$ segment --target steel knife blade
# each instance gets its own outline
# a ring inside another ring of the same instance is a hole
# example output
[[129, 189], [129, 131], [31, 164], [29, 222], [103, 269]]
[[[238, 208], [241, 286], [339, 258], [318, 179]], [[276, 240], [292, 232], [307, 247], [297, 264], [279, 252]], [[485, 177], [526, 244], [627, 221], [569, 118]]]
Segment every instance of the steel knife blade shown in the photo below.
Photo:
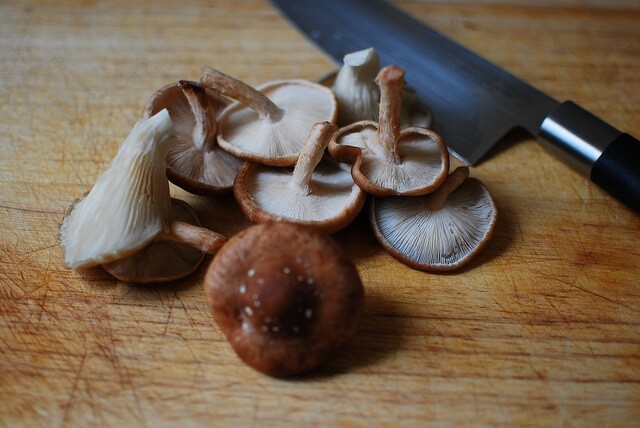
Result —
[[346, 54], [371, 47], [378, 52], [381, 64], [397, 64], [406, 70], [407, 83], [432, 110], [434, 119], [433, 127], [444, 139], [453, 154], [470, 164], [477, 164], [498, 141], [514, 128], [524, 128], [555, 154], [634, 210], [640, 212], [640, 143], [635, 138], [616, 129], [570, 101], [559, 102], [525, 82], [432, 29], [399, 9], [382, 0], [348, 0], [334, 1], [312, 0], [271, 0], [310, 40], [324, 51], [339, 65]]

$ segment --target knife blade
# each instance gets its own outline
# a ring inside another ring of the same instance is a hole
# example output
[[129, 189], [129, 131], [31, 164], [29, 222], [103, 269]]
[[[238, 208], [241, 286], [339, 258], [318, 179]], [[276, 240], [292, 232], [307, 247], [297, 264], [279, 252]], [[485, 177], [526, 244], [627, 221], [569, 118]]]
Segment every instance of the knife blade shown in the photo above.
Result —
[[640, 212], [640, 143], [635, 138], [616, 129], [570, 101], [560, 102], [425, 25], [399, 9], [382, 0], [351, 0], [333, 1], [311, 0], [271, 0], [309, 39], [339, 64], [347, 53], [373, 47], [378, 53], [381, 64], [396, 64], [407, 70], [407, 84], [413, 88], [420, 99], [428, 104], [434, 116], [433, 127], [443, 138], [453, 154], [469, 164], [477, 164], [498, 141], [514, 128], [523, 128], [533, 135], [552, 152], [634, 210]]

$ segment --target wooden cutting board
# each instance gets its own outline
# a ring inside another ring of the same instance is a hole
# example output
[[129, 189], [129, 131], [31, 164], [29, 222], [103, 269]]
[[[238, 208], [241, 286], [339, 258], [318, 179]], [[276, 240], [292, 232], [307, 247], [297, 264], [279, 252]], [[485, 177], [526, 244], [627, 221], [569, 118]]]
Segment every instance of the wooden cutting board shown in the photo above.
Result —
[[[203, 65], [211, 65], [252, 84], [283, 77], [317, 78], [335, 67], [265, 1], [92, 1], [31, 2], [9, 1], [0, 2], [0, 148], [0, 426], [89, 426], [280, 425], [287, 422], [298, 425], [523, 425], [636, 426], [640, 416], [640, 218], [545, 152], [532, 138], [518, 134], [501, 143], [471, 174], [482, 180], [494, 195], [501, 214], [491, 245], [466, 268], [451, 274], [429, 274], [409, 269], [385, 253], [373, 238], [365, 216], [334, 236], [356, 263], [366, 289], [366, 308], [358, 333], [345, 350], [319, 373], [294, 380], [276, 380], [257, 373], [240, 362], [209, 315], [202, 289], [203, 269], [188, 279], [160, 287], [123, 285], [99, 269], [77, 272], [64, 269], [56, 232], [68, 206], [90, 187], [109, 162], [154, 90], [178, 79], [197, 79]], [[579, 0], [398, 1], [402, 8], [559, 99], [571, 99], [620, 128], [640, 137], [640, 8], [636, 0], [586, 1]], [[231, 197], [199, 198], [172, 187], [173, 194], [192, 203], [209, 227], [230, 236], [247, 225]]]

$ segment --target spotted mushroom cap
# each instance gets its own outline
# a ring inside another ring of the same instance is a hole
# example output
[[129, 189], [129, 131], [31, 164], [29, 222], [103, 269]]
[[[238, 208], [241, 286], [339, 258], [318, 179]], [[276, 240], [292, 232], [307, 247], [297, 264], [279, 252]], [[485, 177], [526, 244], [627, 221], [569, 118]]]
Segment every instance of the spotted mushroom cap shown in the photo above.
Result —
[[[115, 277], [124, 282], [143, 283], [157, 283], [173, 281], [183, 278], [195, 271], [205, 257], [204, 253], [188, 245], [171, 240], [155, 240], [131, 256], [108, 263], [103, 266], [105, 270]], [[186, 202], [171, 198], [171, 221], [182, 221], [200, 226], [200, 222], [195, 212]]]
[[220, 250], [209, 267], [205, 277], [205, 292], [215, 320], [240, 358], [256, 370], [274, 376], [287, 376], [301, 373], [314, 369], [331, 357], [354, 333], [363, 304], [364, 292], [357, 271], [340, 246], [324, 232], [312, 227], [284, 222], [273, 222], [252, 226], [231, 238]]
[[410, 197], [395, 196], [383, 198], [373, 198], [370, 207], [370, 219], [377, 239], [392, 255], [404, 263], [416, 269], [428, 271], [448, 271], [456, 269], [466, 264], [487, 244], [493, 233], [497, 218], [497, 207], [489, 192], [478, 179], [468, 178], [449, 194], [441, 208], [435, 210], [428, 207], [433, 195]]

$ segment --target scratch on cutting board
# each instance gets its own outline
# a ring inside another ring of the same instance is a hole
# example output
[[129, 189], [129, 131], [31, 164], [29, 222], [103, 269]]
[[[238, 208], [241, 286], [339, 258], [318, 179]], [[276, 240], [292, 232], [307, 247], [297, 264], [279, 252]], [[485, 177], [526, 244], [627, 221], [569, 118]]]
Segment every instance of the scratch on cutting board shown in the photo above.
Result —
[[[633, 311], [633, 312], [640, 313], [640, 310], [633, 307], [620, 302], [614, 300], [606, 296], [593, 291], [587, 289], [576, 284], [565, 283], [571, 287], [576, 288], [582, 291], [597, 297], [621, 307], [623, 307]], [[563, 282], [565, 281], [560, 281]]]
[[53, 211], [37, 209], [20, 207], [5, 205], [0, 205], [0, 208], [8, 210], [13, 210], [15, 211], [26, 212], [44, 214], [56, 214], [63, 215], [64, 213], [63, 211], [59, 211], [53, 210]]
[[[106, 320], [105, 332], [104, 336], [108, 339], [108, 343], [104, 345], [100, 342], [97, 344], [102, 351], [103, 356], [109, 361], [119, 377], [119, 383], [123, 388], [128, 387], [133, 397], [135, 408], [137, 411], [137, 415], [134, 415], [143, 426], [148, 426], [141, 404], [140, 399], [130, 373], [125, 364], [123, 364], [119, 356], [116, 344], [116, 339], [111, 322], [111, 317], [107, 315]], [[95, 332], [99, 334], [101, 332]]]
[[68, 425], [70, 421], [71, 411], [72, 410], [76, 393], [77, 392], [80, 379], [87, 357], [86, 349], [84, 354], [77, 370], [73, 385], [72, 390], [66, 404], [65, 412], [63, 418], [63, 425]]

